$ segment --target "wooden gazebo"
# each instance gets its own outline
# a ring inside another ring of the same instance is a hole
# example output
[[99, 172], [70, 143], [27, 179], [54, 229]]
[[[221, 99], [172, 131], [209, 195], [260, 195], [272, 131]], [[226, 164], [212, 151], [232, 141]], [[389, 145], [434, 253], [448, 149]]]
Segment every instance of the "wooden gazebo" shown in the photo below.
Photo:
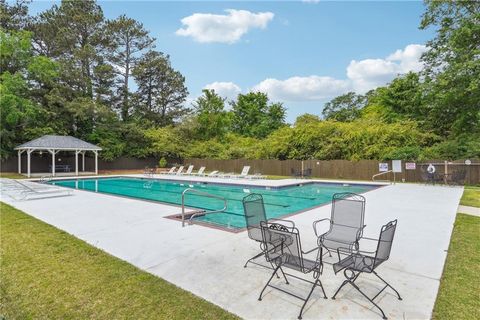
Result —
[[18, 152], [18, 173], [21, 174], [21, 156], [25, 151], [27, 155], [27, 176], [31, 177], [31, 153], [35, 151], [48, 151], [52, 156], [52, 161], [51, 170], [52, 176], [55, 176], [56, 165], [55, 156], [59, 151], [70, 151], [75, 152], [75, 175], [78, 176], [79, 168], [78, 154], [82, 154], [82, 170], [85, 170], [85, 153], [89, 151], [93, 152], [95, 156], [95, 174], [98, 174], [98, 152], [103, 149], [95, 145], [74, 137], [70, 136], [46, 135], [43, 136], [20, 145], [15, 148]]

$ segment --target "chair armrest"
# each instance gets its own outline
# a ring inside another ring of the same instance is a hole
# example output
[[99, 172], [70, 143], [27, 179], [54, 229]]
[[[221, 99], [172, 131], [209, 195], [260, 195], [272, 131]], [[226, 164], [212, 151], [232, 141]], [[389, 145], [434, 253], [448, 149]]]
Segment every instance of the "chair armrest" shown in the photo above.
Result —
[[317, 224], [324, 221], [331, 221], [331, 219], [329, 218], [325, 218], [323, 219], [322, 219], [314, 221], [312, 227], [313, 225], [314, 232], [317, 237], [319, 237], [318, 233], [317, 232]]
[[317, 246], [305, 252], [302, 250], [302, 254], [308, 254], [317, 250], [321, 249], [321, 247]]
[[290, 220], [278, 219], [275, 218], [271, 218], [266, 220], [269, 222], [281, 222], [286, 224], [290, 224], [291, 226], [291, 228], [295, 228], [295, 224], [294, 222]]
[[379, 240], [379, 239], [367, 237], [363, 237], [363, 235], [360, 239], [360, 240], [363, 239], [374, 241], [378, 242]]
[[340, 262], [341, 260], [340, 252], [343, 251], [343, 253], [350, 255], [352, 254], [352, 250], [350, 248], [342, 247], [338, 247], [337, 250], [337, 255]]

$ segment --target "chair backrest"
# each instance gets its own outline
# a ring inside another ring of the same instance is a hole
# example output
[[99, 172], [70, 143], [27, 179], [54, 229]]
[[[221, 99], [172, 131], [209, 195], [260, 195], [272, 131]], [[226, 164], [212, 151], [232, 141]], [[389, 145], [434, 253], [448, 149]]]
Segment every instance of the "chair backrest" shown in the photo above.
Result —
[[393, 220], [382, 226], [377, 246], [375, 257], [375, 267], [385, 261], [389, 259], [397, 224], [397, 220]]
[[261, 224], [262, 237], [266, 250], [266, 260], [277, 265], [282, 264], [289, 268], [302, 272], [304, 272], [304, 263], [301, 246], [300, 235], [298, 229], [294, 227], [288, 227], [281, 224], [262, 221]]
[[243, 176], [244, 176], [248, 175], [249, 169], [250, 171], [250, 166], [244, 166], [242, 171], [240, 175]]
[[334, 225], [339, 225], [359, 229], [363, 228], [364, 223], [365, 201], [365, 197], [358, 194], [345, 192], [346, 193], [335, 193], [332, 199], [331, 222]]
[[244, 214], [249, 238], [250, 238], [256, 241], [261, 241], [263, 240], [262, 236], [260, 222], [266, 222], [267, 219], [262, 195], [253, 193], [244, 197], [242, 201], [244, 210]]
[[218, 174], [218, 172], [220, 171], [216, 170], [211, 172], [210, 171], [209, 176], [213, 176]]
[[186, 173], [189, 174], [191, 174], [193, 170], [194, 166], [192, 165], [190, 165], [187, 169]]
[[182, 173], [182, 172], [184, 168], [184, 166], [180, 166], [177, 171], [176, 174], [178, 174]]
[[202, 168], [201, 166], [197, 173], [198, 174], [203, 174], [204, 170], [205, 172], [206, 167], [203, 166]]
[[308, 177], [310, 177], [312, 174], [312, 169], [310, 168], [308, 168], [304, 170], [303, 175], [303, 176]]
[[170, 171], [169, 169], [168, 173], [174, 173], [176, 169], [175, 165], [174, 167], [170, 168]]

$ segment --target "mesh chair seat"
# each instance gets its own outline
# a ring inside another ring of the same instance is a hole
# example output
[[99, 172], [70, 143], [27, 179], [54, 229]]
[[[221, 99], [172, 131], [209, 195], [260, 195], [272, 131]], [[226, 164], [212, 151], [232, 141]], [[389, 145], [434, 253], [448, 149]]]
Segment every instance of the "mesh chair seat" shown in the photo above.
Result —
[[323, 245], [328, 248], [335, 250], [340, 247], [346, 247], [350, 246], [354, 244], [358, 241], [358, 235], [361, 229], [338, 225], [334, 225], [331, 229], [321, 236], [321, 240]]
[[282, 262], [284, 266], [285, 266], [291, 269], [298, 271], [308, 273], [320, 267], [322, 266], [316, 261], [311, 260], [309, 259], [303, 258], [302, 265], [303, 263], [303, 269], [300, 267], [299, 258], [292, 255], [285, 255], [286, 259]]
[[343, 269], [348, 269], [361, 272], [365, 272], [370, 273], [383, 262], [385, 261], [368, 255], [364, 255], [359, 253], [354, 253], [347, 257], [334, 264], [333, 268], [336, 274]]

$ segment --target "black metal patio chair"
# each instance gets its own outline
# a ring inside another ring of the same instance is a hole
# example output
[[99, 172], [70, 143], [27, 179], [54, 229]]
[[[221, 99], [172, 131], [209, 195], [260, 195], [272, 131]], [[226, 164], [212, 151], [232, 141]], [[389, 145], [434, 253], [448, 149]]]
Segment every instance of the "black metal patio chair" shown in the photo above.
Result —
[[[331, 257], [331, 250], [335, 251], [340, 247], [349, 248], [351, 252], [358, 247], [358, 242], [363, 232], [364, 227], [365, 197], [358, 194], [348, 193], [335, 193], [332, 198], [331, 218], [321, 219], [313, 222], [314, 231], [318, 239], [318, 244], [326, 249]], [[320, 223], [328, 220], [330, 224], [328, 231], [319, 235], [318, 227]]]
[[291, 176], [297, 178], [297, 177], [301, 177], [302, 176], [302, 172], [300, 170], [296, 170], [293, 168], [291, 168]]
[[[260, 223], [267, 221], [265, 208], [263, 198], [261, 194], [252, 193], [244, 197], [242, 201], [243, 205], [247, 231], [249, 238], [259, 243], [261, 252], [246, 261], [244, 267], [246, 267], [249, 262], [253, 263], [257, 265], [264, 266], [264, 265], [255, 262], [254, 260], [265, 254], [265, 249], [261, 229]], [[280, 219], [274, 219], [272, 218], [267, 220], [270, 221], [272, 221], [292, 227], [296, 227], [293, 221]]]
[[457, 170], [455, 170], [452, 174], [447, 176], [446, 180], [447, 184], [452, 185], [463, 185], [465, 184], [466, 176], [466, 171], [461, 169]]
[[[323, 286], [319, 278], [323, 270], [322, 255], [322, 247], [318, 246], [306, 252], [302, 250], [299, 230], [295, 227], [289, 227], [276, 223], [261, 221], [261, 227], [262, 235], [265, 248], [265, 257], [267, 261], [275, 266], [275, 268], [271, 276], [261, 292], [258, 300], [262, 301], [262, 296], [267, 287], [271, 287], [304, 301], [299, 314], [298, 319], [302, 319], [302, 313], [314, 290], [317, 286], [321, 288], [324, 299], [327, 299]], [[286, 275], [311, 284], [312, 286], [307, 297], [303, 297], [271, 284], [272, 280], [279, 270], [282, 274], [287, 285], [289, 283]], [[312, 274], [314, 282], [289, 273], [284, 272], [283, 268], [288, 268], [303, 274]], [[314, 260], [306, 259], [304, 255], [309, 254], [313, 254], [316, 252]]]
[[310, 168], [306, 168], [308, 169], [304, 169], [302, 174], [303, 178], [311, 178], [312, 174], [312, 169]]
[[[379, 239], [365, 238], [367, 237], [361, 238], [373, 241], [377, 241], [377, 247], [375, 252], [358, 251], [350, 254], [346, 257], [340, 260], [340, 255], [342, 250], [346, 250], [342, 253], [349, 253], [349, 248], [338, 248], [337, 252], [340, 261], [334, 264], [333, 267], [335, 274], [343, 270], [344, 275], [346, 279], [337, 290], [331, 299], [335, 299], [340, 290], [347, 284], [351, 285], [367, 299], [381, 312], [383, 319], [387, 319], [387, 318], [384, 312], [374, 300], [387, 288], [391, 288], [396, 294], [399, 300], [403, 300], [397, 290], [382, 278], [378, 274], [375, 270], [376, 268], [389, 259], [397, 224], [397, 220], [392, 220], [381, 228]], [[359, 288], [355, 282], [362, 273], [372, 273], [386, 285], [374, 296], [371, 298]]]

